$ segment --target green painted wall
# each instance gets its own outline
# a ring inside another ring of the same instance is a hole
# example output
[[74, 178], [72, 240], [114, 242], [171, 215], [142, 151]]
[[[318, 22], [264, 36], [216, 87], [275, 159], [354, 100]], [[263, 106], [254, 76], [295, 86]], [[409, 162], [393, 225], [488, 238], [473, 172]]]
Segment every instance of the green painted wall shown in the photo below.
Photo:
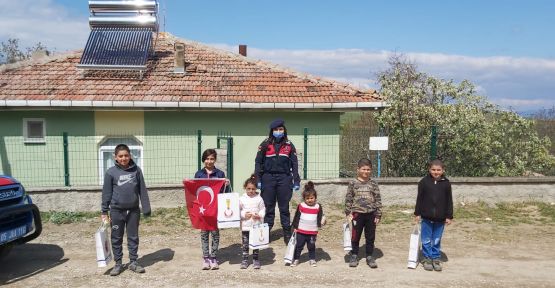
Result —
[[[196, 130], [202, 130], [202, 150], [216, 147], [216, 140], [219, 132], [230, 134], [234, 140], [234, 188], [241, 191], [243, 182], [254, 170], [254, 161], [258, 146], [265, 138], [269, 131], [268, 124], [274, 119], [279, 117], [285, 119], [290, 140], [292, 140], [300, 154], [303, 155], [303, 127], [310, 127], [311, 133], [318, 133], [322, 135], [309, 137], [309, 149], [308, 168], [310, 172], [307, 177], [316, 176], [320, 178], [338, 177], [339, 164], [339, 139], [338, 130], [340, 113], [334, 112], [321, 113], [309, 112], [291, 112], [287, 113], [269, 112], [145, 112], [145, 131], [144, 154], [145, 178], [154, 182], [162, 181], [159, 177], [172, 179], [179, 182], [184, 178], [191, 178], [197, 169], [197, 141]], [[169, 139], [169, 144], [164, 144], [165, 139]], [[154, 170], [154, 175], [147, 172]]]
[[[95, 145], [93, 137], [94, 133], [93, 112], [49, 111], [1, 111], [0, 116], [0, 174], [6, 174], [15, 177], [28, 187], [47, 186], [64, 186], [63, 144], [62, 133], [66, 131], [69, 135], [69, 147], [70, 168], [74, 174], [71, 178], [71, 184], [75, 186], [89, 183], [92, 173], [96, 177], [96, 162]], [[24, 143], [23, 132], [23, 118], [44, 118], [46, 129], [46, 142], [34, 144]]]
[[[106, 136], [121, 136], [132, 135], [143, 142], [143, 168], [147, 184], [164, 184], [179, 183], [185, 178], [191, 178], [198, 169], [198, 143], [197, 130], [202, 130], [202, 142], [200, 152], [217, 146], [217, 137], [220, 132], [234, 137], [234, 188], [239, 191], [243, 182], [254, 170], [254, 161], [258, 146], [269, 133], [268, 124], [277, 117], [285, 119], [289, 137], [296, 146], [300, 160], [300, 175], [303, 176], [302, 161], [304, 156], [303, 127], [309, 127], [308, 154], [308, 179], [337, 178], [339, 167], [339, 112], [291, 112], [287, 113], [269, 112], [192, 112], [174, 111], [144, 112], [144, 122], [144, 131], [131, 131], [114, 120], [112, 126], [102, 128], [110, 132], [99, 135], [95, 124], [100, 116], [91, 111], [3, 111], [0, 115], [0, 173], [14, 176], [28, 187], [57, 186], [64, 186], [63, 142], [62, 133], [67, 132], [69, 136], [69, 152], [70, 182], [71, 186], [99, 185], [99, 143]], [[23, 142], [23, 118], [44, 118], [46, 122], [46, 144], [27, 144]]]

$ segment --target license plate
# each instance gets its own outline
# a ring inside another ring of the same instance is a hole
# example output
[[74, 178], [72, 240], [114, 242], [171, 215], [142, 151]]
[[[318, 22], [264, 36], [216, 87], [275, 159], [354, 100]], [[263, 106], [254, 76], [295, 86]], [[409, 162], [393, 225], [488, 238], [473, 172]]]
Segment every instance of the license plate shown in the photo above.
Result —
[[27, 233], [26, 226], [21, 226], [16, 228], [6, 231], [0, 233], [0, 244], [6, 243], [19, 238], [23, 236]]

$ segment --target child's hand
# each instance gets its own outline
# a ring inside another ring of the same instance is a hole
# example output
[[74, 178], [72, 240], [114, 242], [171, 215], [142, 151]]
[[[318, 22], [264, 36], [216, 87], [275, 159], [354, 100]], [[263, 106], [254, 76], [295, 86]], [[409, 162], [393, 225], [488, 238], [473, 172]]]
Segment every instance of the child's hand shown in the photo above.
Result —
[[347, 216], [347, 221], [351, 222], [352, 221], [354, 217], [353, 217], [352, 213]]
[[324, 216], [321, 221], [321, 225], [324, 226], [327, 222], [326, 218]]
[[445, 222], [448, 226], [449, 225], [452, 223], [452, 219], [446, 219]]
[[258, 213], [254, 213], [252, 217], [253, 217], [253, 219], [257, 220], [261, 218]]
[[419, 216], [415, 216], [414, 219], [414, 224], [416, 224], [420, 223], [421, 217]]
[[246, 219], [250, 219], [253, 215], [251, 212], [247, 212], [246, 211], [245, 216]]

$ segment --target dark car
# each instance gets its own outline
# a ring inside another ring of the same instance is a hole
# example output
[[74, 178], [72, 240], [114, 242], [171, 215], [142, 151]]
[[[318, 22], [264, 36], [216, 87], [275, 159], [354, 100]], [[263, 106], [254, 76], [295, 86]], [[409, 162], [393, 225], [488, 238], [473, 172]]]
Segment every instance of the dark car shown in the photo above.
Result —
[[36, 238], [41, 234], [42, 228], [40, 213], [38, 207], [32, 203], [31, 197], [27, 195], [22, 184], [15, 179], [7, 176], [0, 175], [0, 256], [5, 256], [14, 245], [26, 243]]

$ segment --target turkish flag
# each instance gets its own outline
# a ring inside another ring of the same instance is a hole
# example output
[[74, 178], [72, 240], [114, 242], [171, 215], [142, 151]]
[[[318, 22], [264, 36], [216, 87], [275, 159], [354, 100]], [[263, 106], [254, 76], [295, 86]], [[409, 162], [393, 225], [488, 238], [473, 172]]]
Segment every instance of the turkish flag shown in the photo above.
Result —
[[217, 230], [217, 209], [218, 205], [217, 200], [217, 196], [219, 192], [225, 184], [225, 178], [212, 178], [200, 179], [185, 179], [183, 182], [185, 191], [185, 195], [187, 207], [192, 226], [197, 229], [206, 230]]

